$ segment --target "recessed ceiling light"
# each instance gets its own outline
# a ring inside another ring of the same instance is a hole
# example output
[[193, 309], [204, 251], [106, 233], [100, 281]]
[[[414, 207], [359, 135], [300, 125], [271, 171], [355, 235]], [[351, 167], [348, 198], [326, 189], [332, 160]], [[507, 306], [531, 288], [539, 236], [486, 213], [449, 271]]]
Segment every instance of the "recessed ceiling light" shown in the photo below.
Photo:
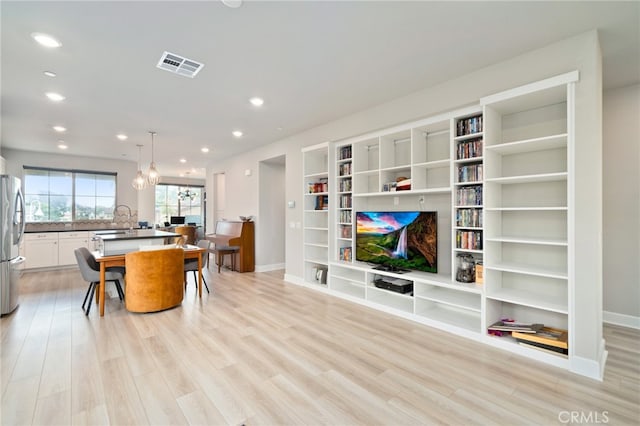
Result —
[[46, 47], [55, 48], [62, 46], [62, 45], [58, 40], [51, 36], [46, 34], [40, 33], [32, 33], [31, 36], [40, 44]]
[[210, 152], [209, 151], [209, 148], [205, 147], [203, 147], [202, 149], [201, 147], [201, 152], [206, 153]]
[[188, 161], [186, 159], [182, 158], [179, 160], [181, 163], [185, 163]]
[[117, 139], [121, 140], [119, 141], [124, 141], [128, 139], [128, 136], [125, 134], [121, 133], [116, 135]]
[[264, 104], [264, 100], [262, 98], [256, 97], [251, 97], [253, 98], [249, 99], [250, 103], [257, 107], [259, 107], [263, 105]]
[[281, 131], [284, 129], [281, 127], [277, 127], [276, 129], [277, 131]]
[[50, 71], [44, 71], [43, 74], [49, 77], [55, 77], [58, 75], [54, 72]]
[[243, 136], [243, 132], [238, 130], [236, 130], [232, 132], [233, 136], [237, 137], [238, 138]]
[[65, 127], [58, 125], [54, 126], [53, 125], [53, 129], [58, 132], [65, 132], [67, 129]]
[[65, 141], [59, 141], [58, 146], [59, 149], [65, 150], [69, 147], [63, 142]]
[[57, 93], [51, 92], [49, 92], [45, 94], [50, 100], [57, 102], [61, 101], [65, 99], [65, 97]]
[[180, 173], [179, 175], [180, 177], [184, 177], [185, 176], [184, 173]]
[[191, 171], [193, 173], [197, 173], [197, 170], [194, 168], [192, 168]]

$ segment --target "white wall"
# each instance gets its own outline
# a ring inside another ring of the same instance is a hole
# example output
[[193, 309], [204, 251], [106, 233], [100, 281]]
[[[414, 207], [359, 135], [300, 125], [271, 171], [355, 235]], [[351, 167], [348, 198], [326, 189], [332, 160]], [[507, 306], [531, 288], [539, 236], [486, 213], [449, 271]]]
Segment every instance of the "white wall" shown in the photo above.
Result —
[[[219, 173], [213, 176], [213, 187], [214, 193], [212, 199], [214, 204], [210, 207], [213, 211], [213, 214], [211, 218], [212, 222], [214, 223], [225, 218], [226, 187], [226, 181], [224, 173]], [[216, 228], [211, 228], [214, 230]]]
[[[607, 91], [604, 94], [603, 136], [604, 201], [603, 206], [604, 228], [603, 262], [604, 272], [604, 310], [608, 313], [618, 314], [617, 318], [604, 318], [624, 324], [640, 326], [640, 161], [640, 84]], [[635, 317], [635, 321], [631, 318], [620, 318], [619, 315]]]

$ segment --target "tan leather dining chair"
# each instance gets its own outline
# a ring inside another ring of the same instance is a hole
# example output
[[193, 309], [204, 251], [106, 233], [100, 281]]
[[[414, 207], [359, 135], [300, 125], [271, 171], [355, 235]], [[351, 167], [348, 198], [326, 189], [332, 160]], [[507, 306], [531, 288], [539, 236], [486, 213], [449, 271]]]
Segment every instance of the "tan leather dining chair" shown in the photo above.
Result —
[[177, 226], [174, 230], [175, 233], [188, 237], [186, 243], [192, 245], [196, 244], [195, 243], [196, 235], [196, 227], [194, 226]]
[[171, 308], [180, 305], [183, 299], [184, 291], [183, 287], [184, 271], [184, 250], [179, 248], [130, 252], [125, 255], [126, 274], [125, 279], [125, 308], [131, 312], [155, 312]]

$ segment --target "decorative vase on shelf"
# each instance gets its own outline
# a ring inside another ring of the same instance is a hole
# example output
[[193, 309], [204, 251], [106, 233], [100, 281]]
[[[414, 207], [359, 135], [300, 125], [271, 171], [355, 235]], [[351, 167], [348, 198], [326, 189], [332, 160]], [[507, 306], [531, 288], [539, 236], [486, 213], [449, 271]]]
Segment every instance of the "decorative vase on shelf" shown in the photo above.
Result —
[[473, 283], [475, 280], [475, 261], [472, 255], [465, 253], [457, 254], [456, 259], [456, 281], [466, 283]]

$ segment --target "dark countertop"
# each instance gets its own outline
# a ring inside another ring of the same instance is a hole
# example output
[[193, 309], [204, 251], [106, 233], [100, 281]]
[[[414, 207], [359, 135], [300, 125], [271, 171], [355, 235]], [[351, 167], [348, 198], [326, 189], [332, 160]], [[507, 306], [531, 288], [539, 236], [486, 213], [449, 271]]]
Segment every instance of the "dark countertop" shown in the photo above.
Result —
[[[103, 233], [108, 233], [123, 232], [128, 231], [128, 228], [111, 228], [113, 229], [105, 228], [99, 228], [85, 229], [80, 228], [76, 229], [59, 229], [37, 230], [29, 230], [25, 229], [24, 234], [47, 233], [55, 232], [57, 233], [74, 232], [80, 232]], [[138, 231], [143, 230], [143, 228], [133, 228], [134, 231]], [[152, 230], [151, 228], [146, 230]]]
[[95, 230], [94, 235], [105, 241], [125, 240], [146, 239], [163, 238], [180, 236], [180, 234], [170, 232], [154, 230], [155, 229], [140, 229], [131, 231], [119, 229], [120, 230]]
[[[84, 229], [82, 228], [76, 228], [72, 229], [49, 229], [45, 230], [31, 229], [25, 229], [24, 234], [37, 233], [46, 233], [55, 232], [59, 233], [68, 232], [105, 232], [124, 231], [128, 231], [128, 229], [120, 228], [113, 229], [101, 228]], [[140, 228], [134, 228], [134, 231], [143, 230]]]

